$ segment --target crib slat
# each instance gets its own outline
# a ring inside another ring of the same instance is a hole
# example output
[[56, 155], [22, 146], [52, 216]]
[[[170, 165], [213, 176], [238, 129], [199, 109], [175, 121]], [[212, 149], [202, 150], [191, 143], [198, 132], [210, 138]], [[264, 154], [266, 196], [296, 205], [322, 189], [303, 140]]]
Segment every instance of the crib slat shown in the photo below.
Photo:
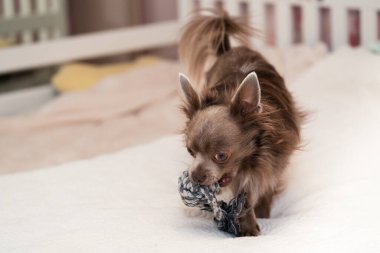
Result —
[[48, 8], [48, 0], [37, 0], [37, 13], [46, 13]]
[[6, 18], [11, 18], [15, 16], [15, 10], [14, 1], [12, 0], [4, 0], [2, 1], [3, 7], [3, 17]]
[[330, 7], [332, 11], [331, 15], [332, 27], [331, 31], [332, 39], [332, 45], [334, 50], [343, 45], [347, 45], [347, 39], [348, 29], [347, 20], [348, 20], [347, 16], [347, 12], [346, 8], [337, 2], [338, 3], [332, 3]]
[[376, 28], [377, 22], [377, 17], [376, 9], [371, 6], [367, 6], [361, 9], [361, 23], [360, 28], [361, 32], [362, 44], [364, 46], [370, 46], [376, 42], [376, 34], [377, 26]]
[[52, 38], [56, 39], [62, 37], [63, 35], [60, 29], [58, 28], [54, 28], [52, 31], [52, 35], [51, 33]]
[[257, 29], [257, 34], [254, 35], [253, 39], [253, 43], [255, 47], [260, 47], [264, 45], [265, 43], [265, 32], [266, 34], [265, 25], [265, 1], [261, 0], [250, 0], [252, 1], [248, 1], [249, 13], [248, 11], [250, 18], [250, 23], [251, 27]]
[[184, 23], [189, 19], [190, 15], [190, 13], [194, 10], [195, 6], [195, 0], [188, 0], [186, 1], [177, 1], [177, 12], [180, 20]]
[[49, 37], [49, 30], [45, 28], [42, 28], [38, 30], [38, 40], [41, 41], [47, 41]]
[[215, 7], [215, 1], [213, 0], [201, 0], [201, 8], [204, 9], [214, 9]]
[[43, 28], [44, 29], [40, 29], [38, 33], [39, 35], [39, 41], [47, 41], [49, 37], [49, 31], [47, 29]]
[[63, 2], [59, 0], [50, 0], [50, 11], [54, 13], [58, 12], [60, 9], [60, 2]]
[[20, 0], [20, 15], [23, 16], [28, 16], [31, 12], [31, 1], [29, 0]]
[[[30, 0], [20, 0], [20, 16], [23, 17], [28, 17], [31, 13], [31, 4]], [[32, 32], [28, 30], [23, 30], [25, 31], [21, 31], [21, 37], [23, 44], [26, 44], [31, 42], [32, 40]]]
[[[48, 7], [48, 1], [46, 0], [37, 0], [36, 5], [36, 7], [37, 13], [42, 15], [47, 13]], [[40, 41], [44, 41], [48, 40], [49, 31], [48, 31], [47, 27], [43, 27], [39, 29], [38, 30], [38, 38]]]
[[376, 29], [376, 41], [379, 42], [380, 42], [380, 6], [377, 12], [376, 10], [376, 21], [377, 19], [376, 24], [377, 22]]
[[58, 38], [64, 36], [67, 32], [67, 27], [65, 15], [66, 13], [66, 2], [63, 0], [50, 0], [51, 2], [51, 7], [50, 12], [57, 16], [57, 23], [55, 27], [53, 28], [52, 35], [53, 38]]
[[315, 1], [310, 1], [312, 2], [306, 2], [303, 6], [303, 14], [304, 12], [303, 19], [303, 26], [304, 42], [309, 45], [313, 45], [317, 43], [318, 41], [318, 28], [319, 30], [318, 24], [319, 26], [318, 19], [318, 10], [319, 10]]
[[277, 39], [276, 43], [278, 47], [287, 47], [291, 45], [291, 39], [292, 37], [291, 30], [288, 28], [292, 27], [291, 20], [291, 8], [290, 4], [285, 1], [278, 1], [276, 5], [276, 39]]
[[331, 11], [329, 7], [324, 6], [319, 8], [319, 18], [318, 16], [319, 22], [319, 34], [318, 41], [325, 43], [330, 50], [332, 48], [331, 33]]
[[[227, 10], [229, 15], [234, 16], [238, 16], [240, 14], [239, 3], [238, 1], [224, 1], [224, 9]], [[244, 2], [248, 2], [250, 1], [246, 1]]]
[[[2, 2], [3, 18], [6, 19], [12, 19], [15, 15], [15, 10], [14, 1], [12, 0], [3, 0]], [[8, 32], [3, 34], [4, 37], [9, 39], [14, 40], [16, 39], [16, 34], [13, 32]]]

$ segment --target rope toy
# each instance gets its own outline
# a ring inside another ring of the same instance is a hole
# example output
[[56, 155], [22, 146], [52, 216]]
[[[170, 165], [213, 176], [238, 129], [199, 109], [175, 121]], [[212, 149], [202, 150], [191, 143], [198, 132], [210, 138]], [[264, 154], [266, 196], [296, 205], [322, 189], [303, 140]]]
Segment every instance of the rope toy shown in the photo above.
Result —
[[193, 184], [190, 180], [188, 171], [184, 171], [182, 175], [179, 178], [179, 193], [185, 205], [191, 207], [197, 207], [203, 210], [213, 213], [215, 222], [218, 229], [232, 234], [236, 236], [240, 236], [240, 226], [238, 220], [238, 218], [242, 216], [246, 197], [243, 193], [232, 199], [228, 204], [223, 201], [218, 201], [215, 195], [220, 191], [220, 187], [217, 182], [210, 186], [202, 186], [198, 184]]

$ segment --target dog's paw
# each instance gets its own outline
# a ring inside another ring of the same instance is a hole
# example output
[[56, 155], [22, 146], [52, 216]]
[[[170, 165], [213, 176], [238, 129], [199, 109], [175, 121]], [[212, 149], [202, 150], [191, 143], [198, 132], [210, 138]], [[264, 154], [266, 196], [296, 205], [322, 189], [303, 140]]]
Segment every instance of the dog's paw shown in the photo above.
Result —
[[253, 224], [252, 226], [248, 226], [246, 225], [241, 227], [240, 235], [239, 235], [240, 237], [251, 236], [259, 236], [260, 234], [260, 228], [258, 224]]

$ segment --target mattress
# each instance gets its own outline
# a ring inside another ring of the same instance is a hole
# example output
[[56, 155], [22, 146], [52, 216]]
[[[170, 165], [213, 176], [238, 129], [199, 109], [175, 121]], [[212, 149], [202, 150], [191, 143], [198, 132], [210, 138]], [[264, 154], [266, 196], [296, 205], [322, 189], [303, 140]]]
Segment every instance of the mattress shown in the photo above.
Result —
[[209, 214], [183, 205], [177, 191], [177, 178], [192, 160], [183, 146], [182, 137], [177, 135], [164, 138], [149, 144], [139, 146], [113, 154], [65, 164], [51, 168], [16, 174], [2, 175], [0, 179], [0, 252], [199, 252], [379, 252], [380, 216], [379, 194], [380, 160], [378, 149], [380, 122], [380, 90], [379, 59], [363, 50], [352, 50], [344, 49], [328, 57], [305, 73], [291, 88], [300, 106], [309, 111], [309, 118], [303, 129], [304, 148], [296, 153], [287, 171], [287, 189], [275, 200], [270, 219], [258, 219], [263, 233], [258, 237], [236, 238], [217, 230]]

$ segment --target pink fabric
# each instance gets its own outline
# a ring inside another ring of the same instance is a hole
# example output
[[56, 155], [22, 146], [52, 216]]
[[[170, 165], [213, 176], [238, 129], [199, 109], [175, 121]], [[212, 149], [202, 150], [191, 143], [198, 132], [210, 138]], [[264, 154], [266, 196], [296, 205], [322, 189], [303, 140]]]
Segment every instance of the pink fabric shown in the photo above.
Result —
[[87, 158], [115, 151], [138, 144], [147, 142], [163, 135], [179, 133], [184, 121], [178, 108], [179, 102], [176, 92], [178, 72], [178, 63], [163, 62], [154, 66], [111, 77], [103, 81], [94, 89], [87, 92], [63, 95], [45, 106], [35, 113], [25, 116], [0, 120], [0, 173], [8, 173], [53, 165], [73, 160]]
[[161, 62], [160, 64], [150, 67], [108, 78], [101, 82], [98, 86], [91, 90], [87, 91], [62, 95], [53, 101], [47, 104], [37, 112], [26, 116], [0, 120], [0, 133], [12, 131], [23, 131], [27, 129], [32, 130], [50, 127], [82, 123], [90, 123], [102, 121], [122, 115], [132, 114], [166, 97], [174, 96], [177, 82], [177, 78], [179, 69], [177, 63]]
[[[62, 95], [36, 112], [29, 115], [0, 119], [0, 173], [9, 173], [50, 166], [74, 160], [87, 158], [115, 151], [146, 142], [165, 135], [179, 133], [184, 123], [184, 119], [178, 108], [179, 100], [177, 94], [179, 63], [163, 61], [156, 65], [118, 75], [112, 76], [102, 81], [90, 91]], [[288, 86], [301, 73], [325, 54], [323, 47], [315, 48], [309, 48], [302, 45], [285, 50], [266, 48], [261, 50], [264, 54], [288, 80]]]

